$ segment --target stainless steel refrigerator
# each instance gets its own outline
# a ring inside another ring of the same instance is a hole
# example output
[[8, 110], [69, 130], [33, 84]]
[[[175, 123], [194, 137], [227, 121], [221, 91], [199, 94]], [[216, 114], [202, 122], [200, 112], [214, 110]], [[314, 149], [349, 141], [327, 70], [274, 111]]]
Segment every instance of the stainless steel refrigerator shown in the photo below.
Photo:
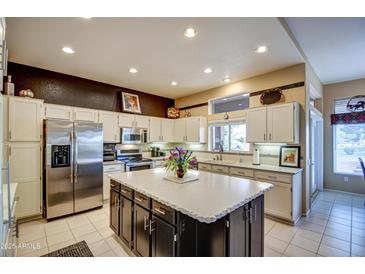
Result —
[[103, 202], [103, 133], [102, 124], [98, 123], [84, 122], [74, 122], [54, 120], [45, 120], [44, 125], [44, 181], [43, 197], [45, 208], [44, 214], [47, 219], [56, 218], [62, 216], [80, 212], [90, 209], [102, 206]]

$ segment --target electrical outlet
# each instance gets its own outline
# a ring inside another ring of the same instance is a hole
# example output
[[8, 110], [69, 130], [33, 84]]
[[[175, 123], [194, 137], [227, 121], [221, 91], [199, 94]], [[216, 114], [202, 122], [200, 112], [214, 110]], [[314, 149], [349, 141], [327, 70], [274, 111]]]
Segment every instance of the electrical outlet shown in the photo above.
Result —
[[349, 182], [349, 177], [345, 176], [344, 178], [344, 182]]

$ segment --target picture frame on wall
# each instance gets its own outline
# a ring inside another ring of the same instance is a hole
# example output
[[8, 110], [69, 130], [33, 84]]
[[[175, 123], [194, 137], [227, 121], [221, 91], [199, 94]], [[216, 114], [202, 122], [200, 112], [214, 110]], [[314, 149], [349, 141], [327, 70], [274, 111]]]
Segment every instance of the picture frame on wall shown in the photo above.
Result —
[[281, 146], [280, 149], [280, 155], [279, 162], [279, 166], [286, 167], [299, 168], [300, 166], [300, 146]]
[[137, 113], [141, 113], [141, 109], [140, 104], [139, 97], [138, 95], [125, 92], [122, 92], [122, 97], [123, 111], [126, 112]]

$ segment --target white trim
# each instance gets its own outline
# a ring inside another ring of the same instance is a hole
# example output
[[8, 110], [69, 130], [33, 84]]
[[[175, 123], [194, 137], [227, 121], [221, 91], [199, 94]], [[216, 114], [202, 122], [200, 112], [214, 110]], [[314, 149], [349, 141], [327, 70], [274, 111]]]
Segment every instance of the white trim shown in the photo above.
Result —
[[356, 196], [363, 197], [365, 198], [365, 194], [352, 192], [338, 190], [326, 188], [324, 188], [324, 191], [331, 192], [339, 193], [348, 194]]

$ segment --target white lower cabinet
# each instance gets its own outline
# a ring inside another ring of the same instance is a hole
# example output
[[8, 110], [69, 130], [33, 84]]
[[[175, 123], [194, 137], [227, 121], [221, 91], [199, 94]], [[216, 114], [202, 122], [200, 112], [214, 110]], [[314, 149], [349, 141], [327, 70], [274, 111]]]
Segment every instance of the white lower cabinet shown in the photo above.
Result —
[[265, 213], [269, 214], [286, 219], [291, 219], [292, 205], [291, 188], [291, 184], [274, 182], [270, 182], [275, 186], [269, 191], [265, 193]]
[[198, 166], [199, 170], [215, 172], [215, 173], [226, 174], [235, 177], [250, 179], [273, 184], [273, 188], [266, 192], [265, 193], [265, 214], [287, 221], [294, 224], [299, 220], [301, 215], [302, 193], [301, 187], [302, 183], [302, 173], [300, 172], [293, 174], [290, 173], [274, 172], [262, 170], [256, 170], [248, 168], [233, 167], [221, 165], [204, 163], [199, 163]]
[[110, 178], [107, 176], [110, 174], [124, 172], [124, 163], [110, 164], [106, 162], [103, 166], [103, 200], [106, 200], [110, 199]]
[[18, 183], [16, 195], [18, 201], [16, 211], [17, 218], [23, 218], [41, 214], [41, 147], [39, 142], [29, 143], [17, 143], [8, 143], [8, 151], [10, 174], [10, 179], [11, 183]]

